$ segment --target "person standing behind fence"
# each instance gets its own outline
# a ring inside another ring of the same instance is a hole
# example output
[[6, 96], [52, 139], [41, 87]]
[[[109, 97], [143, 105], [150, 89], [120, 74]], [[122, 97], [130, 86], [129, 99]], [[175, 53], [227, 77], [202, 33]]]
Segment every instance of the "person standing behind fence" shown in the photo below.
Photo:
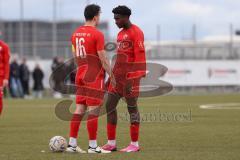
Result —
[[27, 65], [26, 64], [26, 58], [23, 58], [22, 64], [20, 66], [20, 79], [23, 90], [24, 96], [24, 98], [28, 98], [29, 96], [29, 82], [30, 72]]
[[39, 65], [38, 63], [33, 71], [33, 74], [32, 72], [34, 86], [33, 87], [33, 94], [35, 98], [42, 98], [42, 93], [44, 89], [43, 82], [44, 74], [42, 70]]
[[77, 67], [74, 61], [70, 61], [72, 62], [67, 66], [67, 70], [69, 74], [70, 72], [69, 79], [69, 83], [71, 84], [75, 84], [76, 71]]
[[[63, 91], [64, 86], [64, 82], [62, 80], [66, 78], [65, 75], [65, 74], [67, 71], [67, 69], [65, 68], [67, 67], [64, 62], [64, 58], [60, 57], [59, 58], [58, 56], [57, 61], [56, 63], [53, 63], [52, 68], [53, 73], [57, 68], [58, 70], [58, 72], [63, 74], [54, 74], [53, 78], [54, 82], [54, 86], [55, 90], [61, 91], [62, 89]], [[54, 98], [61, 98], [63, 97], [61, 93], [59, 92], [54, 92]], [[61, 66], [65, 66], [65, 67], [61, 67]]]
[[17, 62], [17, 58], [15, 56], [10, 66], [10, 93], [13, 98], [22, 98], [23, 96], [23, 91], [22, 86], [20, 80], [20, 68]]

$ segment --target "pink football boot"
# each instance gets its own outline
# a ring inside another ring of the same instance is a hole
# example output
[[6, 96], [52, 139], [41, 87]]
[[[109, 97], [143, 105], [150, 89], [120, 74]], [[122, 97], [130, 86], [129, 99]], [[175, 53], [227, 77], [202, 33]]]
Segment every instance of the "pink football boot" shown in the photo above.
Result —
[[115, 146], [113, 146], [108, 144], [104, 144], [106, 145], [102, 146], [102, 149], [109, 151], [113, 151], [111, 152], [116, 151], [117, 151], [117, 147]]
[[120, 150], [120, 152], [136, 152], [140, 151], [140, 147], [138, 147], [134, 145], [130, 144], [129, 146], [125, 148]]

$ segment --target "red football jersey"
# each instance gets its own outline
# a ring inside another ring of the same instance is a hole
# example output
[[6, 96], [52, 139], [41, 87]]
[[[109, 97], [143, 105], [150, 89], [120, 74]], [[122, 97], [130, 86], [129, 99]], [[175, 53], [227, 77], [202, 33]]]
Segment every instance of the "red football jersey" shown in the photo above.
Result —
[[2, 83], [3, 79], [9, 79], [9, 64], [10, 52], [9, 48], [7, 44], [0, 40], [0, 80]]
[[[130, 28], [126, 29], [122, 29], [119, 33], [117, 39], [118, 48], [117, 49], [117, 58], [115, 64], [125, 63], [129, 63], [130, 62], [133, 66], [135, 65], [134, 70], [132, 71], [126, 68], [122, 67], [118, 67], [118, 65], [114, 65], [114, 74], [117, 75], [126, 72], [127, 69], [128, 71], [126, 79], [127, 78], [139, 78], [146, 75], [146, 60], [144, 42], [144, 35], [140, 28], [133, 24], [132, 24]], [[119, 55], [123, 55], [128, 57], [126, 62], [121, 62], [123, 58], [119, 58]], [[140, 68], [138, 70], [139, 71], [136, 71], [136, 68]], [[140, 64], [141, 67], [138, 67], [139, 65]], [[128, 66], [127, 64], [126, 67]]]
[[105, 73], [103, 69], [97, 52], [100, 51], [104, 50], [104, 36], [96, 27], [90, 26], [81, 26], [73, 33], [72, 38], [72, 42], [73, 50], [79, 66], [77, 74], [78, 77], [85, 77], [86, 79], [86, 73], [90, 73], [88, 74], [90, 78], [90, 79], [95, 78], [95, 79], [100, 76], [104, 76]]

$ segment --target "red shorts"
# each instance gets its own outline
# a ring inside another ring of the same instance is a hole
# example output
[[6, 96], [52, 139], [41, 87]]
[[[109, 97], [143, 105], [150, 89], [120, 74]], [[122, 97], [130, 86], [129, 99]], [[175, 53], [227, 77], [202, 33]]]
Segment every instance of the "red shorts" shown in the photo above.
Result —
[[76, 77], [76, 79], [75, 83], [77, 87], [76, 100], [76, 104], [80, 104], [88, 106], [100, 106], [103, 104], [104, 92], [104, 78], [102, 77], [97, 78], [94, 82], [88, 83], [83, 80], [84, 79], [80, 77]]
[[3, 82], [4, 78], [0, 76], [0, 87], [4, 86], [3, 85]]
[[[136, 79], [134, 79], [128, 80], [124, 82], [123, 82], [116, 80], [117, 82], [115, 83], [117, 83], [115, 87], [113, 87], [111, 83], [110, 83], [108, 87], [108, 91], [109, 93], [118, 94], [123, 97], [128, 98], [132, 98], [137, 97], [139, 96], [140, 88], [140, 80], [142, 79], [138, 78]], [[131, 90], [129, 91], [127, 91], [128, 86], [131, 86]]]

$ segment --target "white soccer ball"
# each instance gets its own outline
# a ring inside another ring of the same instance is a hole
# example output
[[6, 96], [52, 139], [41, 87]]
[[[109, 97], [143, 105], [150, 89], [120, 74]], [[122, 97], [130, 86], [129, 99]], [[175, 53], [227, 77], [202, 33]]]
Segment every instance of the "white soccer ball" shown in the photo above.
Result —
[[64, 152], [66, 150], [67, 146], [67, 142], [65, 138], [61, 136], [54, 136], [54, 137], [50, 139], [49, 146], [50, 150], [54, 152]]

